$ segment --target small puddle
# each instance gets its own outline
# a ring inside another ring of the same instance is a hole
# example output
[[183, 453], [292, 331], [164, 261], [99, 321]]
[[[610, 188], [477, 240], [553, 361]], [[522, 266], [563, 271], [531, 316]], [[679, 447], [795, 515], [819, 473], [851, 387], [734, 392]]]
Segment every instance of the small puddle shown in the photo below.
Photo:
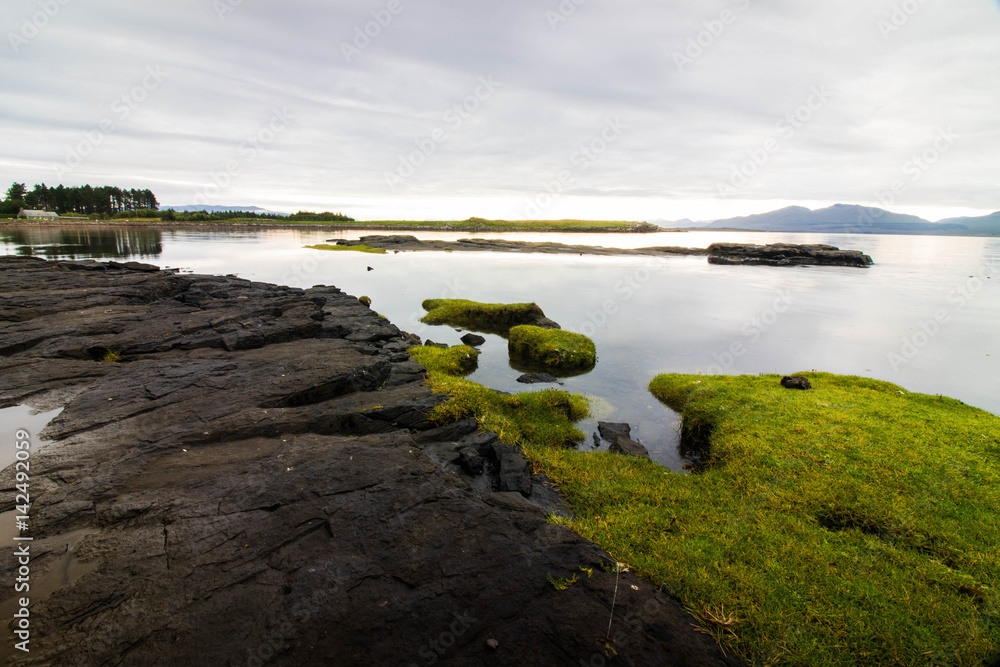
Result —
[[0, 470], [5, 469], [15, 463], [17, 451], [14, 444], [16, 431], [25, 430], [31, 435], [31, 453], [33, 454], [49, 442], [38, 439], [38, 434], [61, 412], [62, 408], [51, 411], [39, 413], [28, 406], [23, 405], [0, 409]]
[[[98, 529], [86, 528], [40, 540], [14, 543], [19, 545], [28, 545], [32, 555], [29, 590], [16, 593], [14, 597], [0, 601], [0, 620], [2, 624], [0, 648], [0, 659], [5, 665], [10, 657], [25, 655], [14, 646], [20, 639], [16, 638], [11, 623], [20, 607], [19, 600], [24, 596], [30, 600], [29, 611], [38, 601], [46, 598], [57, 590], [73, 584], [85, 575], [97, 569], [101, 561], [96, 558], [84, 564], [76, 555], [76, 548], [82, 540], [91, 535], [100, 534]], [[59, 554], [44, 572], [36, 572], [34, 565], [36, 554], [45, 554], [50, 560], [54, 552]], [[0, 515], [0, 523], [14, 527], [14, 511]], [[31, 637], [37, 636], [38, 630], [29, 616]]]

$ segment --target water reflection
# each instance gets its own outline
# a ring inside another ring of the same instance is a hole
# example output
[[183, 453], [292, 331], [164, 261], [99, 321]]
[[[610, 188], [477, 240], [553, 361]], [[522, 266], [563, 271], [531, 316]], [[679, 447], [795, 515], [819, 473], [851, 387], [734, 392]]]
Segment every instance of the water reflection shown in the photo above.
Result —
[[81, 259], [85, 258], [106, 259], [139, 258], [158, 258], [163, 251], [161, 230], [145, 228], [79, 228], [57, 229], [41, 227], [28, 227], [0, 230], [0, 241], [9, 246], [14, 246], [13, 252], [21, 256], [37, 256], [49, 259]]

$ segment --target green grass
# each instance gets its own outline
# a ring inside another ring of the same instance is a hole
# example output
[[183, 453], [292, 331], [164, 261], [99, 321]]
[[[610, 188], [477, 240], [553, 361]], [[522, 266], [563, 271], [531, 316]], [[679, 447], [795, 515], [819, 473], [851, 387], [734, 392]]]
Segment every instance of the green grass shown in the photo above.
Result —
[[522, 325], [510, 329], [508, 347], [511, 358], [543, 366], [552, 370], [576, 370], [592, 368], [596, 363], [596, 347], [592, 340], [582, 334], [556, 329], [544, 329], [536, 326]]
[[421, 321], [431, 325], [445, 325], [465, 328], [483, 333], [490, 333], [506, 336], [511, 328], [518, 325], [536, 322], [545, 317], [544, 313], [538, 305], [533, 303], [503, 304], [491, 304], [459, 299], [430, 299], [423, 302], [422, 307], [429, 312]]
[[327, 251], [351, 251], [376, 254], [386, 254], [387, 250], [379, 248], [372, 248], [362, 244], [360, 245], [351, 245], [347, 246], [326, 244], [320, 244], [318, 245], [306, 246], [307, 249], [311, 249]]
[[418, 352], [410, 353], [432, 372], [440, 373], [450, 376], [465, 376], [475, 371], [478, 365], [479, 352], [473, 348], [463, 345], [446, 348], [439, 348], [435, 346], [412, 348]]
[[999, 655], [1000, 637], [1000, 418], [949, 398], [908, 393], [895, 385], [862, 378], [805, 372], [815, 388], [809, 392], [782, 389], [779, 376], [722, 377], [665, 375], [652, 380], [651, 393], [684, 416], [686, 444], [707, 449], [699, 475], [672, 474], [650, 461], [601, 453], [587, 453], [528, 444], [525, 449], [537, 470], [548, 474], [569, 497], [577, 518], [563, 523], [678, 597], [722, 647], [756, 665], [978, 665]]
[[584, 435], [573, 423], [588, 416], [588, 404], [584, 397], [557, 390], [503, 394], [487, 388], [479, 384], [456, 376], [456, 368], [461, 371], [460, 357], [475, 350], [463, 346], [446, 349], [430, 347], [415, 347], [410, 349], [410, 354], [428, 369], [428, 383], [435, 392], [449, 394], [452, 400], [432, 410], [431, 418], [440, 423], [449, 423], [456, 420], [471, 417], [476, 418], [482, 428], [497, 433], [503, 442], [524, 446], [531, 443], [544, 447], [564, 447], [573, 445], [583, 440]]

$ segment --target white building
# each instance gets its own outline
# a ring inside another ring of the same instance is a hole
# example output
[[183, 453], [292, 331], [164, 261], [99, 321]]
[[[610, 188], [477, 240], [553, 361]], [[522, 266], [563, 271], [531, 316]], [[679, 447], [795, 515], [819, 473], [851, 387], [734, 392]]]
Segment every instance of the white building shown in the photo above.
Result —
[[17, 218], [36, 219], [57, 219], [60, 217], [57, 213], [39, 210], [27, 210], [22, 208], [18, 213]]

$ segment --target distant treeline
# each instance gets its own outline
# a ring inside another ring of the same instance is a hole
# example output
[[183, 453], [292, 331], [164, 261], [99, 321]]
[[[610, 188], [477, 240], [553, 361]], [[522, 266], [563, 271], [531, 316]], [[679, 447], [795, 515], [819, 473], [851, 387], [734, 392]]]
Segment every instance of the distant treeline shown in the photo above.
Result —
[[157, 210], [159, 206], [156, 196], [148, 189], [126, 189], [110, 186], [93, 187], [89, 185], [74, 187], [57, 186], [49, 187], [44, 184], [36, 184], [32, 190], [28, 191], [24, 183], [14, 182], [7, 191], [4, 199], [0, 206], [0, 215], [16, 215], [21, 209], [53, 211], [61, 215], [89, 215], [111, 216], [124, 212], [132, 212], [142, 209]]
[[[272, 220], [286, 222], [306, 221], [333, 222], [354, 222], [354, 219], [341, 213], [326, 212], [318, 213], [300, 211], [291, 215], [284, 215], [273, 213], [257, 213], [234, 210], [209, 212], [205, 211], [175, 211], [171, 208], [163, 211], [136, 211], [131, 217], [156, 217], [166, 221], [196, 221], [263, 220]], [[127, 217], [120, 214], [115, 217]]]
[[81, 215], [96, 219], [158, 219], [166, 221], [187, 221], [269, 220], [315, 222], [354, 222], [354, 219], [341, 213], [325, 212], [318, 213], [302, 211], [288, 216], [275, 213], [259, 213], [234, 210], [228, 211], [188, 211], [160, 210], [157, 198], [150, 190], [126, 189], [109, 186], [93, 187], [89, 185], [74, 187], [63, 186], [49, 187], [44, 184], [36, 184], [29, 192], [24, 183], [14, 182], [6, 192], [5, 196], [0, 202], [0, 217], [14, 217], [22, 209], [51, 211], [65, 216]]

